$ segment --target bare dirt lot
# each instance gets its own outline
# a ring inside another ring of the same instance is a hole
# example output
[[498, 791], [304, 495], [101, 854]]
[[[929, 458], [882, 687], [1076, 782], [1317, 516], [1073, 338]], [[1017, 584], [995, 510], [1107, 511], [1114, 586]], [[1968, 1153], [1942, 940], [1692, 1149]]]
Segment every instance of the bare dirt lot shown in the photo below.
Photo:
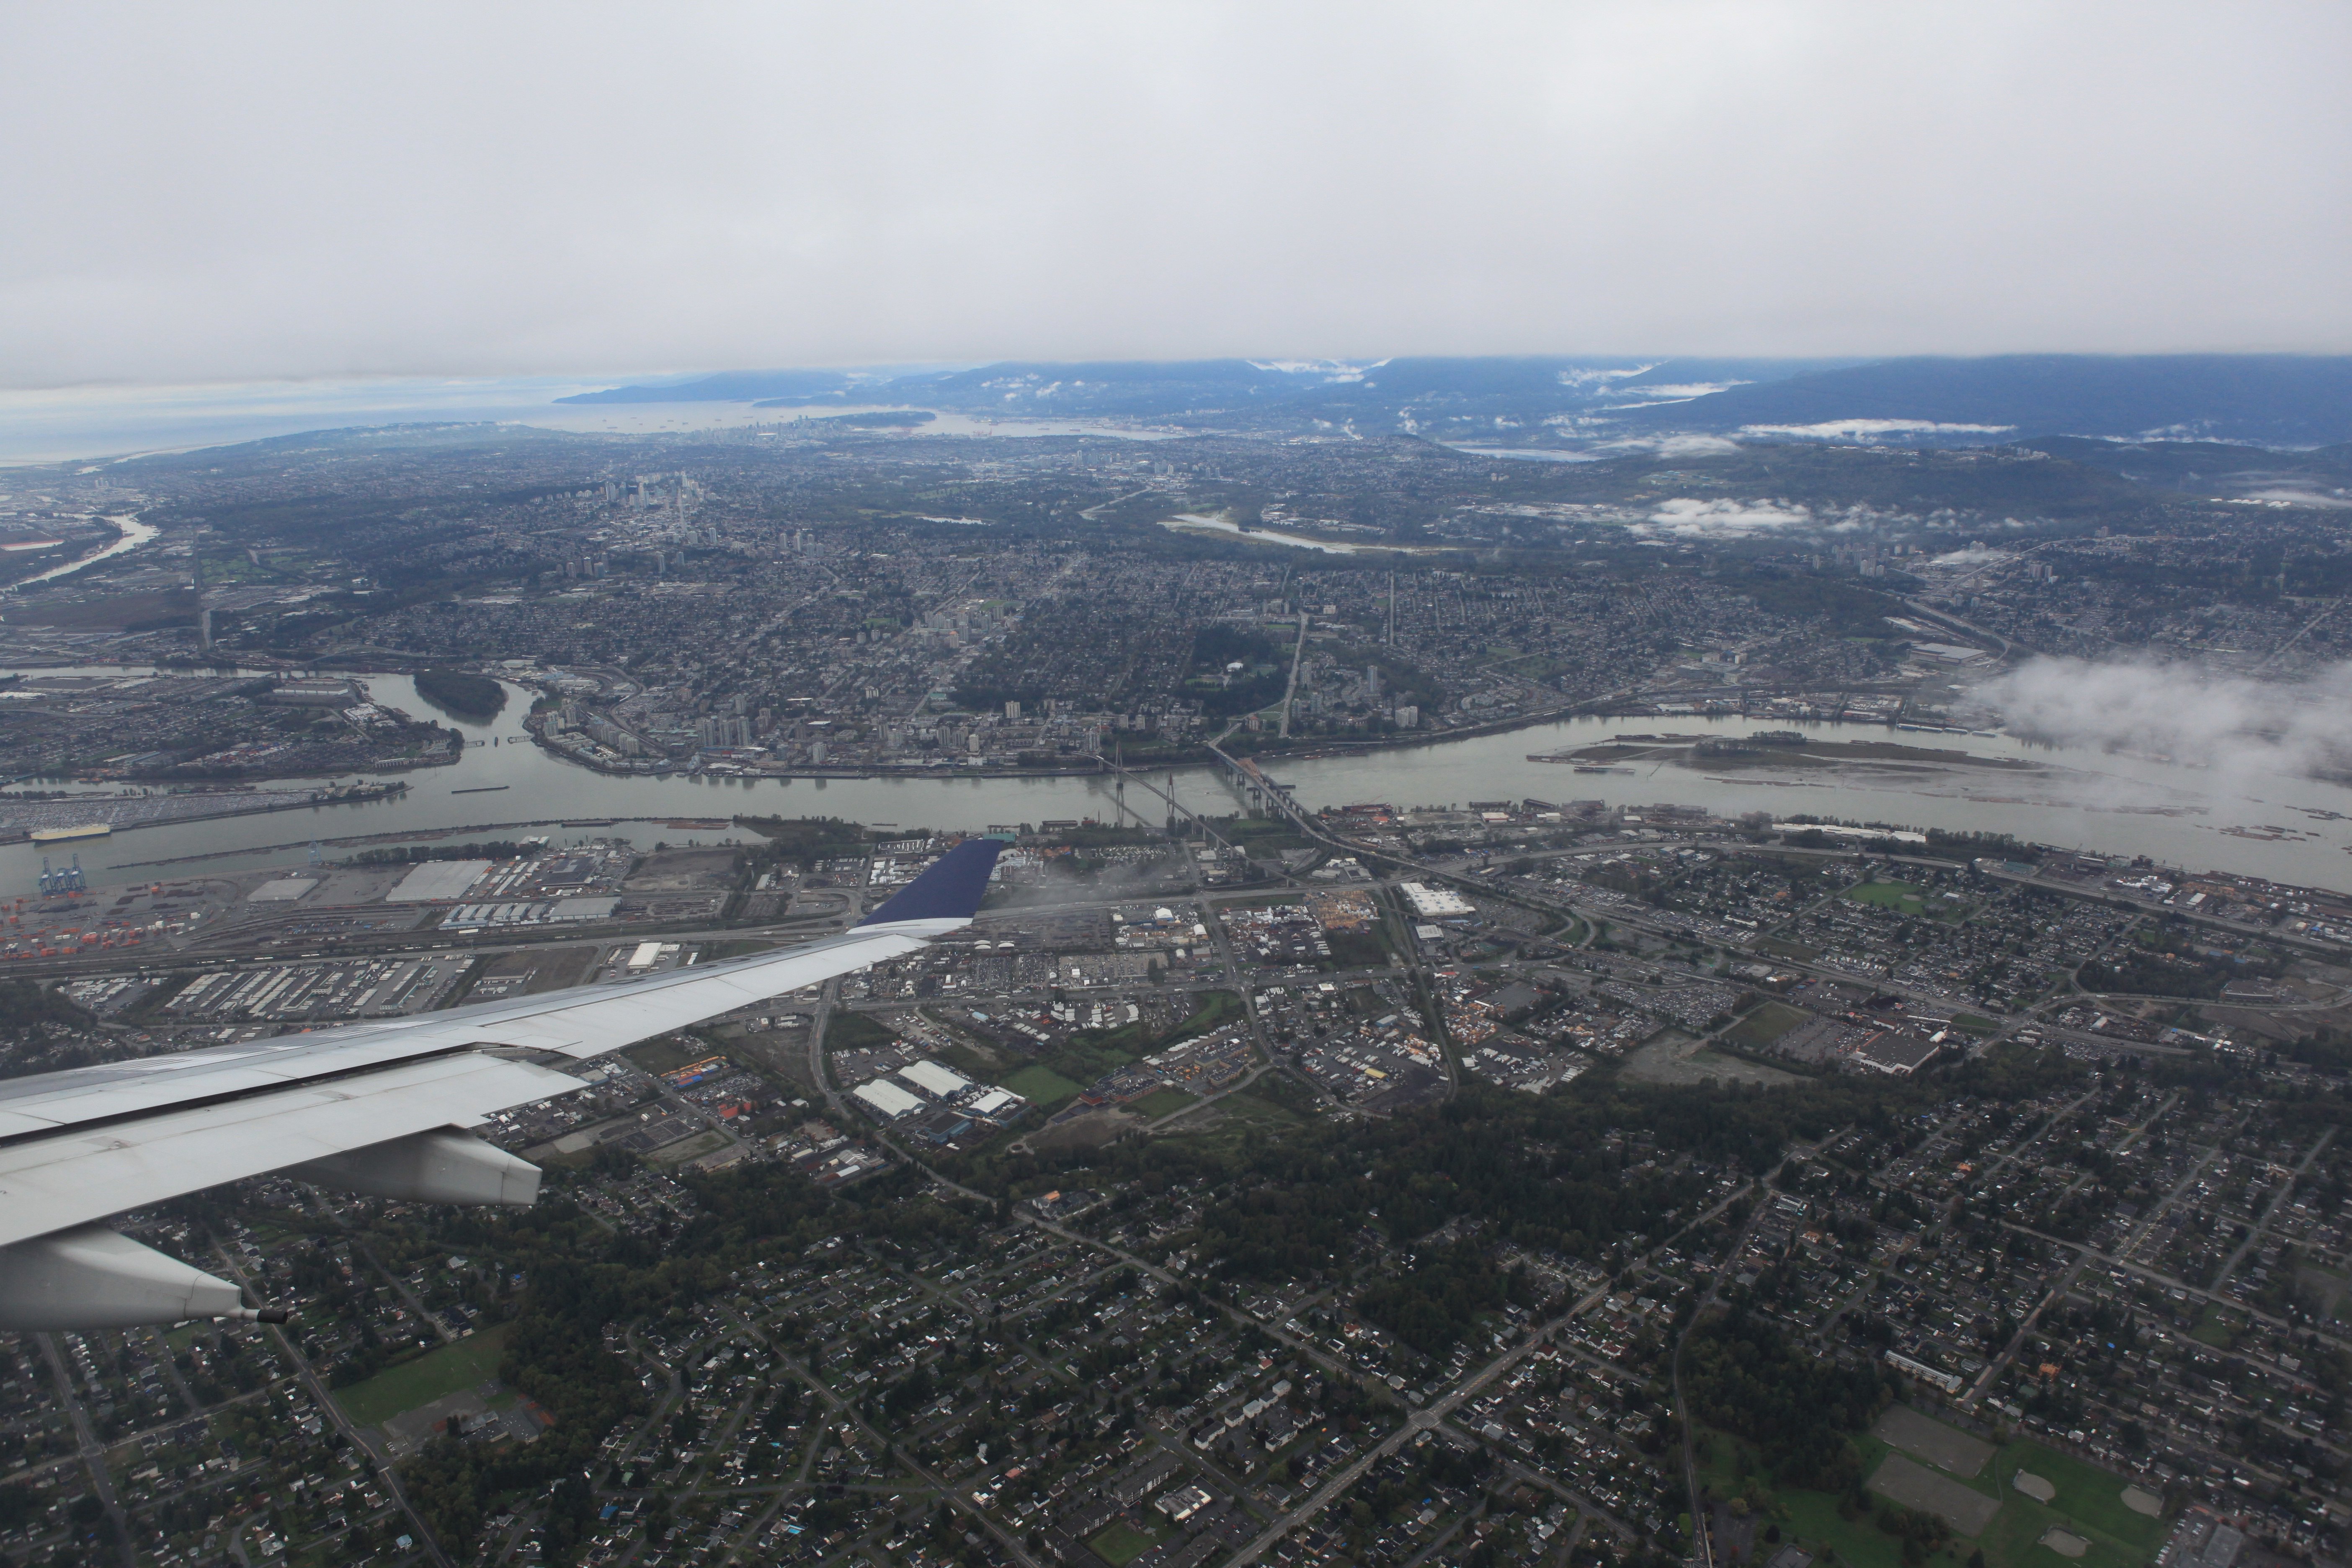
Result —
[[1960, 1477], [1979, 1476], [1996, 1450], [1990, 1444], [1932, 1419], [1902, 1405], [1891, 1405], [1872, 1427], [1873, 1434], [1893, 1446]]
[[727, 889], [733, 884], [737, 851], [730, 848], [660, 849], [640, 863], [623, 886], [629, 892], [670, 892]]
[[465, 1000], [471, 1001], [499, 1000], [539, 994], [583, 984], [597, 950], [593, 944], [559, 947], [533, 948], [494, 956], [483, 963]]
[[1961, 1534], [1972, 1537], [1979, 1535], [2001, 1507], [2000, 1500], [1979, 1492], [1948, 1477], [1928, 1469], [1898, 1453], [1889, 1455], [1868, 1483], [1868, 1489], [1902, 1505], [1935, 1514]]
[[1019, 1146], [1037, 1153], [1091, 1149], [1109, 1142], [1129, 1131], [1142, 1126], [1142, 1119], [1122, 1110], [1107, 1109], [1040, 1129], [1021, 1140]]
[[1681, 1086], [1713, 1080], [1773, 1085], [1801, 1082], [1799, 1076], [1710, 1050], [1704, 1040], [1675, 1031], [1670, 1031], [1631, 1053], [1620, 1072], [1630, 1080]]

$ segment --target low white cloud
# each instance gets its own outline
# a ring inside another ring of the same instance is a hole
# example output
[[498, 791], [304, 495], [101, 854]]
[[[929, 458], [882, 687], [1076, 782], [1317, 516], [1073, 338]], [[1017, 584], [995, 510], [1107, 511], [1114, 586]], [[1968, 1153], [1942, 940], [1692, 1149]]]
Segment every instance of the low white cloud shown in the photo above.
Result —
[[1730, 380], [1712, 383], [1673, 384], [1640, 386], [1627, 389], [1640, 400], [1603, 405], [1604, 411], [1620, 411], [1663, 405], [1689, 401], [1749, 384], [1746, 381]]
[[1720, 455], [1739, 451], [1739, 444], [1727, 437], [1708, 435], [1685, 434], [1664, 437], [1653, 443], [1654, 447], [1660, 455], [1672, 457]]
[[2011, 559], [2009, 552], [1972, 546], [1934, 556], [1927, 564], [1937, 566], [1965, 566], [1983, 564]]
[[2244, 499], [2270, 503], [2329, 510], [2352, 510], [2352, 498], [2298, 488], [2281, 487], [2250, 491]]
[[1661, 398], [1675, 398], [1685, 399], [1709, 395], [1749, 384], [1743, 380], [1727, 380], [1718, 382], [1657, 384], [1635, 389], [1644, 394]]
[[[1594, 448], [1597, 453], [1623, 453], [1646, 452], [1667, 457], [1696, 457], [1727, 455], [1740, 450], [1738, 443], [1725, 437], [1699, 434], [1676, 434], [1661, 437], [1631, 437], [1598, 443]], [[1559, 426], [1566, 423], [1560, 416], [1545, 420], [1546, 425]]]
[[1843, 439], [1858, 441], [1907, 436], [1932, 435], [1998, 435], [2014, 431], [2014, 426], [1880, 418], [1855, 418], [1801, 425], [1743, 425], [1741, 435], [1815, 439]]
[[2299, 679], [2271, 682], [2211, 673], [2190, 665], [2147, 660], [2098, 661], [2039, 657], [1974, 689], [1977, 698], [1999, 711], [2011, 732], [2034, 740], [2153, 755], [2238, 776], [2249, 783], [2287, 775], [2342, 774], [2352, 771], [2352, 663], [2336, 663]]
[[1574, 367], [1557, 372], [1557, 380], [1564, 386], [1580, 390], [1597, 386], [1606, 386], [1609, 383], [1641, 375], [1656, 367], [1654, 363], [1624, 368]]
[[1363, 381], [1369, 373], [1391, 363], [1384, 359], [1358, 363], [1337, 360], [1281, 360], [1247, 362], [1257, 369], [1288, 374], [1304, 375], [1318, 375], [1327, 383], [1356, 383]]
[[1704, 500], [1691, 498], [1678, 498], [1661, 502], [1637, 531], [1685, 538], [1737, 538], [1812, 525], [1816, 521], [1811, 510], [1801, 504], [1780, 501]]

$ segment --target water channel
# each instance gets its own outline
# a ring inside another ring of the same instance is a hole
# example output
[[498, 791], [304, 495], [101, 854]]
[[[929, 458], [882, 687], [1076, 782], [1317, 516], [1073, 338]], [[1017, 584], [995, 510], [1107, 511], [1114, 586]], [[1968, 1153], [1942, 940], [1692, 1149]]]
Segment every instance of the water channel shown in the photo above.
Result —
[[10, 590], [62, 578], [132, 550], [158, 536], [160, 530], [130, 514], [108, 516], [105, 521], [119, 530], [119, 537], [113, 543], [91, 553], [59, 564], [10, 585]]
[[[1685, 716], [1569, 720], [1502, 733], [1360, 754], [1272, 762], [1267, 767], [1308, 808], [1372, 800], [1404, 806], [1486, 799], [1600, 800], [1613, 805], [1678, 804], [1729, 814], [1754, 811], [2013, 834], [2022, 839], [2149, 858], [2183, 868], [2232, 870], [2352, 893], [2352, 787], [2280, 775], [2259, 780], [2085, 748], [2047, 748], [2000, 736], [1894, 732], [1881, 725], [1780, 724], [1826, 739], [1883, 741], [2042, 764], [2039, 771], [1953, 768], [1912, 773], [1701, 770], [1645, 762], [1632, 773], [1588, 773], [1528, 758], [1627, 733], [1744, 736], [1764, 721]], [[363, 677], [375, 700], [458, 728], [469, 742], [458, 763], [398, 774], [411, 785], [402, 797], [138, 828], [72, 845], [94, 883], [303, 862], [310, 841], [377, 834], [479, 830], [479, 837], [625, 837], [645, 846], [750, 837], [743, 829], [668, 826], [680, 819], [722, 820], [737, 815], [829, 816], [873, 825], [972, 830], [1053, 818], [1117, 819], [1123, 797], [1106, 777], [795, 779], [607, 776], [559, 759], [521, 737], [530, 691], [509, 685], [508, 708], [488, 725], [450, 719], [421, 700], [406, 676]], [[1175, 790], [1185, 805], [1217, 816], [1234, 809], [1234, 795], [1209, 769], [1178, 771]], [[31, 889], [42, 851], [18, 843], [0, 847], [0, 890]], [[1131, 784], [1124, 796], [1149, 823], [1165, 816], [1158, 797]], [[123, 867], [197, 855], [220, 857], [158, 869]], [[24, 673], [124, 675], [142, 672], [111, 668]], [[557, 826], [606, 818], [612, 826]]]

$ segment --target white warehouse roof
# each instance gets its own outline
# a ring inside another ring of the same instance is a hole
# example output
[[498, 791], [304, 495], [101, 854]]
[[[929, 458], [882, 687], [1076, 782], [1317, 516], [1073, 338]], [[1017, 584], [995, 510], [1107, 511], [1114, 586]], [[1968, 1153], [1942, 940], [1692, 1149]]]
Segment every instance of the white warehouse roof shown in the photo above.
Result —
[[971, 1087], [971, 1082], [961, 1075], [933, 1060], [922, 1058], [899, 1069], [898, 1076], [941, 1099], [950, 1098]]
[[1396, 885], [1414, 913], [1425, 917], [1467, 916], [1475, 913], [1475, 908], [1469, 900], [1448, 889], [1430, 887], [1420, 882], [1402, 882]]
[[878, 1079], [858, 1087], [852, 1091], [853, 1095], [887, 1118], [895, 1119], [923, 1108], [925, 1101], [889, 1081]]
[[437, 901], [460, 898], [493, 864], [486, 858], [426, 862], [413, 867], [385, 896], [384, 901], [391, 903]]

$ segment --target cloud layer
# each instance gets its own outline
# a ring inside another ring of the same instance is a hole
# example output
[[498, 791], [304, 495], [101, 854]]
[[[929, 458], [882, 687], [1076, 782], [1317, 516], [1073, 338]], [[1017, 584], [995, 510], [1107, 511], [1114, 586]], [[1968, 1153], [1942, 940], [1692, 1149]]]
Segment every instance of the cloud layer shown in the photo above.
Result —
[[1874, 417], [1825, 421], [1803, 425], [1749, 425], [1741, 426], [1741, 435], [1868, 443], [1871, 439], [1936, 435], [1997, 435], [2013, 431], [2013, 426]]
[[1992, 0], [1879, 8], [1754, 0], [1560, 5], [944, 4], [481, 5], [163, 6], [93, 4], [12, 9], [12, 86], [0, 105], [0, 382], [17, 386], [364, 374], [551, 374], [1037, 357], [1581, 353], [1691, 354], [2352, 347], [2352, 103], [2337, 76], [2352, 47], [2352, 6]]
[[2210, 675], [2189, 666], [2151, 661], [2097, 662], [2039, 657], [1976, 688], [1974, 695], [2000, 712], [2011, 732], [2031, 739], [2140, 753], [2212, 769], [2250, 784], [2281, 776], [2342, 775], [2352, 772], [2352, 663], [2330, 666], [2300, 680], [2277, 682]]
[[1774, 500], [1749, 501], [1675, 498], [1660, 502], [1644, 523], [1636, 525], [1637, 531], [1686, 539], [1740, 538], [1811, 526], [1817, 521], [1811, 510], [1801, 504]]

